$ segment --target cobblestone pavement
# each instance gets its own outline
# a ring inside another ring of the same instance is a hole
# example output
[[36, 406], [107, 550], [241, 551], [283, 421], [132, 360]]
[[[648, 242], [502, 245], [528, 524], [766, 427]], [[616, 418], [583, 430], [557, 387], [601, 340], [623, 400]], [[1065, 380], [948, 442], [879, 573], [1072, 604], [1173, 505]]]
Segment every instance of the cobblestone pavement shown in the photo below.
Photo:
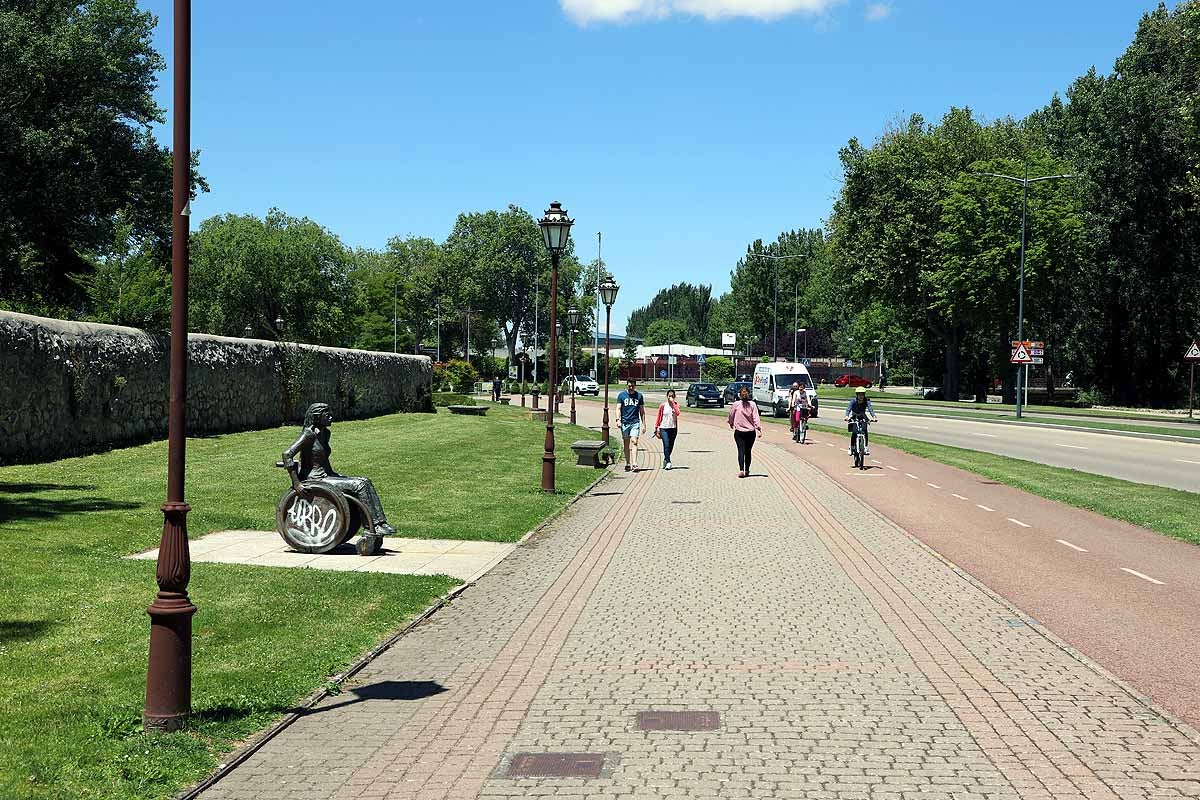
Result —
[[[1006, 604], [786, 450], [762, 443], [755, 449], [755, 477], [738, 480], [731, 436], [710, 426], [696, 426], [680, 437], [670, 473], [652, 455], [649, 471], [615, 476], [364, 670], [342, 694], [325, 701], [204, 793], [206, 800], [237, 798], [748, 798], [919, 799], [1200, 797], [1200, 745], [1195, 733], [1158, 715], [1094, 666], [1079, 659]], [[536, 753], [590, 754], [591, 777], [510, 777]], [[716, 711], [715, 730], [641, 730], [639, 712]]]

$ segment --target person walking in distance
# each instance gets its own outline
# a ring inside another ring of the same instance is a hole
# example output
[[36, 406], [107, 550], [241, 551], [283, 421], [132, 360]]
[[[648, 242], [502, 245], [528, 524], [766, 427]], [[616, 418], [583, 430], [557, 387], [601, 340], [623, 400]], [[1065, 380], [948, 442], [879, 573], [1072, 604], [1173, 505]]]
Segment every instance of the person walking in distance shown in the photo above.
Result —
[[758, 408], [750, 399], [749, 388], [742, 387], [739, 393], [739, 398], [731, 407], [727, 419], [729, 426], [733, 431], [738, 453], [739, 478], [746, 477], [750, 474], [752, 451], [756, 438], [762, 435], [761, 421]]
[[624, 455], [626, 462], [625, 471], [637, 471], [637, 456], [638, 441], [642, 430], [646, 423], [645, 417], [644, 396], [637, 391], [635, 379], [628, 379], [627, 388], [618, 395], [617, 402], [620, 409]]
[[493, 402], [499, 402], [502, 390], [502, 381], [499, 375], [495, 375], [492, 382], [492, 396]]
[[670, 389], [667, 393], [665, 402], [658, 408], [656, 426], [654, 435], [662, 441], [664, 456], [664, 469], [668, 470], [672, 469], [671, 457], [677, 434], [680, 413], [675, 390]]

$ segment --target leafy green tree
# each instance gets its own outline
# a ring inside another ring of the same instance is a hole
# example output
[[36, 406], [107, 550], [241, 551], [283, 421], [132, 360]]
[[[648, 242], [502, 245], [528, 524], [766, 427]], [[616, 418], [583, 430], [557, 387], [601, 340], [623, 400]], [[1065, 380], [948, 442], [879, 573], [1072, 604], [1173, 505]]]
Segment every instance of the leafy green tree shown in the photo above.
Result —
[[158, 260], [158, 252], [151, 244], [134, 236], [132, 223], [119, 218], [113, 244], [106, 255], [94, 256], [92, 270], [74, 278], [83, 289], [90, 308], [89, 318], [102, 323], [121, 325], [155, 331], [168, 328], [170, 316], [170, 285], [169, 274]]
[[[164, 264], [170, 235], [171, 161], [169, 152], [155, 142], [149, 126], [163, 121], [163, 113], [153, 99], [157, 73], [165, 64], [152, 45], [155, 16], [138, 9], [135, 0], [27, 0], [0, 4], [0, 304], [48, 314], [79, 307], [89, 284], [71, 279], [125, 257], [113, 249], [118, 225], [127, 226], [132, 237]], [[91, 291], [103, 297], [114, 276], [99, 276]], [[141, 270], [139, 280], [149, 280], [149, 271]], [[196, 178], [193, 186], [206, 189], [202, 179]], [[117, 314], [141, 315], [127, 308]]]
[[[194, 330], [239, 337], [248, 324], [253, 336], [336, 346], [349, 346], [355, 339], [353, 324], [360, 310], [360, 297], [349, 277], [355, 259], [335, 235], [311, 220], [291, 217], [273, 208], [263, 220], [251, 215], [223, 215], [206, 220], [192, 238], [190, 324]], [[282, 318], [283, 329], [275, 323]]]
[[698, 342], [708, 334], [715, 302], [712, 297], [712, 287], [708, 285], [695, 285], [685, 282], [660, 290], [648, 305], [631, 312], [626, 325], [626, 334], [638, 337], [646, 336], [652, 324], [659, 320], [676, 320], [684, 325], [684, 338]]
[[657, 346], [671, 344], [699, 344], [695, 340], [689, 341], [687, 326], [682, 322], [676, 320], [660, 319], [650, 323], [645, 335], [645, 344], [652, 346]]
[[703, 372], [704, 376], [706, 380], [720, 385], [729, 383], [732, 379], [733, 375], [733, 363], [730, 359], [719, 356], [707, 357]]

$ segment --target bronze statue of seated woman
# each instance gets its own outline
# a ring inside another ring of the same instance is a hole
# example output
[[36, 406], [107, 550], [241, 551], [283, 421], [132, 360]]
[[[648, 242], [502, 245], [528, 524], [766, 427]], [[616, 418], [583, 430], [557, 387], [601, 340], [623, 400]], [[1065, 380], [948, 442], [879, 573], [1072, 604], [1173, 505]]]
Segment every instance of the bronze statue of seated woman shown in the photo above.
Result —
[[[334, 418], [326, 403], [313, 403], [307, 411], [300, 436], [283, 454], [283, 460], [277, 465], [288, 469], [293, 474], [293, 488], [281, 499], [277, 512], [278, 530], [287, 543], [301, 552], [324, 553], [349, 540], [361, 526], [367, 528], [359, 547], [361, 555], [378, 551], [380, 536], [395, 535], [395, 529], [387, 522], [380, 498], [369, 478], [341, 476], [330, 466], [330, 427]], [[299, 465], [294, 459], [299, 454]]]

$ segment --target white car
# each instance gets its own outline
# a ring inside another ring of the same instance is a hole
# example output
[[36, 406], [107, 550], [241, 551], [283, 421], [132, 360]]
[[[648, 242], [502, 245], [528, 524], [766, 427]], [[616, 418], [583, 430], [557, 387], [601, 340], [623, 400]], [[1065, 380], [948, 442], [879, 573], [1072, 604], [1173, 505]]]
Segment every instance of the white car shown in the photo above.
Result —
[[600, 392], [598, 382], [587, 376], [579, 375], [574, 376], [567, 376], [562, 383], [562, 390], [565, 396], [572, 394], [572, 385], [576, 395], [585, 395], [589, 394], [598, 396]]

